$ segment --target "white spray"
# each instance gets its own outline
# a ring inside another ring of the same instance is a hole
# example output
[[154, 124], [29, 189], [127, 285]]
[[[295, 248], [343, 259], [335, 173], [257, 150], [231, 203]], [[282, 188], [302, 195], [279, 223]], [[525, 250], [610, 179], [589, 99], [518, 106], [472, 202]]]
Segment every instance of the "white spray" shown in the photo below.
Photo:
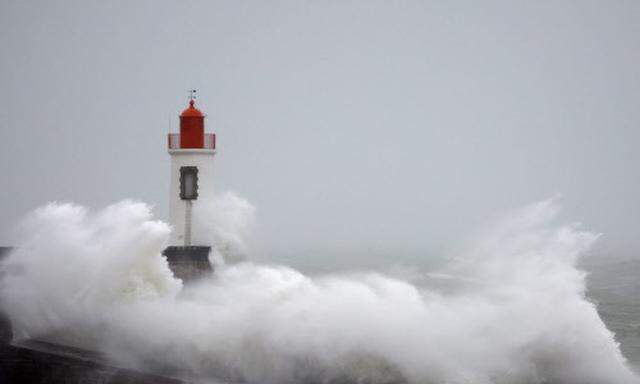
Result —
[[[627, 383], [637, 381], [627, 367], [613, 336], [600, 319], [594, 305], [585, 298], [585, 274], [576, 268], [576, 261], [598, 237], [572, 226], [553, 225], [558, 208], [554, 200], [535, 204], [494, 223], [466, 247], [466, 252], [438, 273], [456, 282], [456, 289], [446, 292], [372, 272], [309, 277], [291, 268], [242, 263], [220, 267], [213, 278], [181, 290], [181, 283], [173, 278], [161, 254], [170, 229], [165, 224], [152, 220], [151, 210], [143, 204], [124, 201], [93, 214], [76, 205], [52, 204], [35, 211], [26, 221], [23, 242], [4, 264], [2, 301], [16, 327], [17, 337], [53, 337], [102, 351], [126, 363], [154, 369], [160, 367], [177, 369], [188, 377], [203, 379], [219, 378], [265, 383], [323, 382], [342, 379], [361, 382], [458, 383]], [[243, 249], [235, 230], [247, 229], [241, 218], [250, 218], [254, 209], [241, 199], [227, 197], [224, 201], [246, 213], [228, 215], [239, 220], [216, 234], [218, 240], [231, 239], [236, 246], [217, 249]]]

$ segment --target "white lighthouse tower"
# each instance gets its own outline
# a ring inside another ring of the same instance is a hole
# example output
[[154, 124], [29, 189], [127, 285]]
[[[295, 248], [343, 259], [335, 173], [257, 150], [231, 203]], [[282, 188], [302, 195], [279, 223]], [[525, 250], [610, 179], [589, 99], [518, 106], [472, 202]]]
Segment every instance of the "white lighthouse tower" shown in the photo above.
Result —
[[213, 178], [214, 156], [216, 152], [216, 138], [214, 133], [205, 133], [204, 124], [205, 115], [195, 107], [195, 90], [192, 90], [189, 105], [180, 115], [180, 133], [168, 133], [168, 151], [171, 157], [170, 215], [169, 219], [173, 229], [169, 247], [164, 252], [175, 275], [186, 281], [198, 276], [204, 271], [210, 271], [211, 267], [208, 260], [208, 256], [212, 246], [210, 236], [205, 236], [205, 231], [197, 227], [193, 220], [194, 212], [202, 211], [205, 205], [210, 204], [213, 197], [214, 187]]
[[209, 246], [213, 244], [204, 244], [205, 239], [192, 237], [194, 233], [202, 233], [195, 228], [192, 220], [193, 212], [213, 196], [213, 172], [215, 149], [215, 133], [205, 133], [204, 126], [205, 115], [195, 107], [195, 101], [192, 94], [188, 108], [183, 111], [180, 116], [180, 134], [170, 133], [168, 137], [168, 151], [171, 157], [170, 217], [170, 222], [173, 227], [173, 235], [171, 239], [171, 245], [178, 246]]

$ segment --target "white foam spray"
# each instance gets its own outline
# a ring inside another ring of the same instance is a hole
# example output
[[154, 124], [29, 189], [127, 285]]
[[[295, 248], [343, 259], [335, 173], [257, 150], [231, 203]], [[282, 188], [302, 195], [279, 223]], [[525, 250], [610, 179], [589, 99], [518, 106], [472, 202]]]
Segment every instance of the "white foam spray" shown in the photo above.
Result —
[[197, 232], [196, 237], [206, 239], [208, 244], [214, 244], [211, 259], [217, 265], [245, 260], [248, 254], [247, 238], [250, 230], [255, 221], [255, 207], [245, 199], [229, 191], [210, 197], [204, 196], [204, 200], [198, 210], [194, 211], [194, 227]]
[[[559, 208], [552, 199], [522, 209], [487, 227], [462, 255], [437, 273], [456, 282], [456, 290], [443, 291], [373, 272], [309, 276], [287, 267], [259, 265], [247, 262], [221, 266], [213, 278], [181, 290], [181, 283], [173, 278], [161, 254], [170, 229], [164, 224], [153, 220], [149, 208], [140, 203], [122, 202], [95, 213], [70, 204], [51, 204], [35, 211], [26, 221], [21, 246], [6, 260], [1, 299], [16, 327], [17, 337], [56, 337], [102, 351], [124, 362], [148, 368], [175, 368], [188, 377], [203, 380], [218, 378], [264, 383], [324, 382], [338, 380], [378, 383], [628, 383], [637, 381], [627, 367], [613, 336], [600, 319], [594, 305], [585, 298], [585, 274], [576, 268], [576, 261], [598, 237], [573, 226], [554, 225], [553, 220]], [[247, 228], [242, 224], [227, 226], [228, 231]], [[241, 240], [233, 233], [226, 238]], [[227, 199], [232, 205], [242, 200]]]

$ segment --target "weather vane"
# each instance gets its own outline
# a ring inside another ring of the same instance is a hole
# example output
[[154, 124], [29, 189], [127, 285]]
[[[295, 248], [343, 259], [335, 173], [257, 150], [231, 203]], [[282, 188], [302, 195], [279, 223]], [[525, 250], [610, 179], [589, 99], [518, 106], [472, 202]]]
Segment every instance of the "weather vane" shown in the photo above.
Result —
[[190, 93], [189, 98], [191, 100], [195, 100], [196, 98], [196, 91], [197, 93], [196, 89], [192, 89], [190, 90], [189, 91], [189, 95]]

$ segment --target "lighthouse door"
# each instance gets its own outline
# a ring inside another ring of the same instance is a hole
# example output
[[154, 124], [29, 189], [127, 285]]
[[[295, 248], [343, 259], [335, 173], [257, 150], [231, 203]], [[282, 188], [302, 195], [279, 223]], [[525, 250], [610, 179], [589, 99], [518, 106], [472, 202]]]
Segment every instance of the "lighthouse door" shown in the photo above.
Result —
[[198, 168], [194, 166], [184, 166], [180, 168], [180, 198], [183, 200], [196, 200], [198, 197]]

